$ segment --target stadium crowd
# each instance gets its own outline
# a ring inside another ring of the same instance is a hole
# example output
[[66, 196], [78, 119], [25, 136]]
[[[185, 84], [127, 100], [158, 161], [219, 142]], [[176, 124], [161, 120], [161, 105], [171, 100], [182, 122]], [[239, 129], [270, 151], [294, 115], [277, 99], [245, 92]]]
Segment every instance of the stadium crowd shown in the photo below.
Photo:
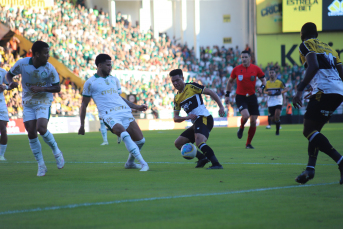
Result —
[[[90, 72], [95, 70], [94, 59], [97, 53], [109, 53], [114, 59], [113, 70], [130, 70], [149, 71], [159, 73], [166, 72], [179, 67], [185, 72], [192, 72], [193, 77], [187, 80], [196, 82], [214, 90], [223, 101], [227, 82], [234, 67], [241, 64], [240, 55], [241, 51], [237, 45], [234, 49], [216, 46], [200, 47], [200, 59], [195, 58], [194, 48], [179, 44], [175, 38], [171, 39], [164, 34], [155, 39], [152, 31], [140, 32], [139, 25], [133, 26], [118, 13], [115, 26], [111, 26], [108, 14], [96, 8], [88, 9], [81, 5], [75, 6], [67, 1], [57, 0], [53, 8], [48, 10], [10, 7], [0, 7], [0, 21], [8, 26], [16, 33], [23, 36], [32, 41], [43, 40], [49, 43], [51, 55], [60, 61], [82, 79], [86, 79], [91, 76]], [[175, 91], [167, 74], [162, 77], [157, 76], [146, 83], [139, 81], [120, 81], [125, 94], [135, 94], [138, 103], [145, 103], [151, 107], [150, 111], [154, 114], [161, 110], [172, 110]], [[61, 92], [54, 95], [54, 101], [51, 108], [51, 115], [78, 116], [82, 97], [79, 91], [69, 79], [62, 83]], [[268, 79], [268, 71], [271, 66], [277, 69], [277, 78], [282, 80], [289, 89], [285, 97], [285, 105], [296, 92], [296, 86], [299, 82], [304, 71], [303, 67], [291, 66], [280, 67], [278, 63], [270, 63], [266, 66], [260, 66], [264, 71]], [[8, 70], [19, 58], [19, 40], [14, 37], [4, 48], [0, 47], [0, 67]], [[20, 89], [4, 93], [11, 117], [21, 117], [22, 113], [21, 100], [21, 93]], [[267, 95], [259, 95], [259, 102], [262, 109], [266, 107]], [[216, 108], [215, 102], [204, 96], [205, 105], [209, 108]], [[92, 102], [88, 108], [90, 113], [97, 114], [96, 105]], [[254, 55], [251, 51], [252, 63], [255, 63]], [[232, 93], [232, 105], [234, 106], [234, 93]], [[252, 51], [247, 44], [245, 50]], [[25, 57], [33, 56], [29, 51]]]

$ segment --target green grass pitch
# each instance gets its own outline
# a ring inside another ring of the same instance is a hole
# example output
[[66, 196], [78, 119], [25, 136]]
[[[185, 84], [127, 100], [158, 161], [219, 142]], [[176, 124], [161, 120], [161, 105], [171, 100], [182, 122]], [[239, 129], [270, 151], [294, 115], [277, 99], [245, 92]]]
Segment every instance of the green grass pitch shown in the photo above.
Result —
[[[108, 132], [109, 146], [100, 146], [102, 140], [100, 132], [79, 136], [75, 134], [54, 134], [55, 138], [64, 154], [66, 164], [62, 170], [58, 170], [51, 150], [39, 136], [48, 170], [45, 177], [36, 177], [37, 165], [29, 147], [27, 136], [22, 135], [10, 136], [6, 154], [7, 162], [0, 162], [0, 228], [144, 228], [150, 229], [155, 228], [281, 228], [343, 228], [342, 205], [343, 186], [339, 185], [339, 171], [337, 165], [327, 155], [320, 153], [318, 158], [315, 178], [304, 185], [299, 185], [294, 181], [295, 177], [303, 171], [307, 162], [307, 141], [302, 135], [302, 125], [283, 125], [279, 136], [275, 136], [275, 126], [270, 130], [258, 126], [253, 142], [254, 150], [245, 149], [247, 127], [241, 140], [237, 139], [236, 128], [214, 128], [207, 143], [213, 150], [225, 169], [218, 170], [195, 169], [195, 160], [185, 160], [174, 146], [174, 141], [183, 130], [144, 131], [146, 142], [141, 152], [150, 167], [150, 171], [126, 170], [124, 166], [128, 153], [123, 142], [118, 146], [116, 137]], [[343, 124], [327, 124], [322, 131], [339, 152], [343, 152], [342, 130]]]

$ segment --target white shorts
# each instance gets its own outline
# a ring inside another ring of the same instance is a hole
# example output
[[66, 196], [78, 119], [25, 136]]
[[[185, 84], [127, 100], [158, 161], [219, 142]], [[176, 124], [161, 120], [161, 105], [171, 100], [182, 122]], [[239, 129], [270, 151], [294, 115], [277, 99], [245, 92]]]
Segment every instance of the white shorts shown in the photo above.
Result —
[[23, 122], [34, 120], [41, 118], [49, 119], [50, 115], [50, 105], [37, 105], [33, 106], [23, 106]]
[[104, 124], [112, 130], [113, 126], [118, 123], [120, 124], [126, 129], [129, 127], [130, 123], [134, 121], [135, 120], [132, 114], [133, 113], [128, 112], [118, 113], [112, 112], [107, 115], [104, 116], [103, 119]]

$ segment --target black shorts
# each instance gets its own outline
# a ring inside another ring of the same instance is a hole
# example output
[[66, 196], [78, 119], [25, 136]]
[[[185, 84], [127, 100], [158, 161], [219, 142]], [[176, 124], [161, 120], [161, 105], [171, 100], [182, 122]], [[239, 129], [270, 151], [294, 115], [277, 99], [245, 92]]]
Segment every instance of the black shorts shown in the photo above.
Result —
[[240, 112], [245, 109], [248, 109], [249, 114], [252, 115], [260, 115], [259, 111], [259, 107], [257, 99], [257, 97], [254, 93], [253, 95], [246, 97], [248, 96], [240, 95], [236, 95], [236, 104]]
[[332, 114], [343, 101], [343, 96], [338, 94], [325, 94], [321, 92], [319, 92], [312, 96], [311, 96], [310, 100], [307, 106], [305, 115], [304, 116], [305, 119], [320, 122], [327, 122], [330, 118]]
[[282, 110], [282, 105], [278, 105], [274, 106], [268, 107], [268, 112], [270, 117], [274, 116], [276, 108], [277, 109]]
[[191, 143], [194, 143], [195, 141], [195, 133], [199, 133], [203, 135], [208, 139], [209, 137], [210, 131], [212, 130], [214, 123], [214, 121], [212, 115], [208, 116], [201, 116], [197, 119], [193, 125], [183, 132], [180, 136], [182, 136], [188, 138]]

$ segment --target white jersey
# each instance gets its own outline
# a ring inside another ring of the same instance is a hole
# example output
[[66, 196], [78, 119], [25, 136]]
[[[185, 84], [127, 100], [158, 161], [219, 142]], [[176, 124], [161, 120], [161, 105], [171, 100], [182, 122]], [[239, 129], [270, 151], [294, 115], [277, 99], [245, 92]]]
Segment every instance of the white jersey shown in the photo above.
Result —
[[[7, 106], [5, 100], [5, 98], [3, 92], [1, 92], [0, 95], [0, 111], [6, 110], [7, 112]], [[1, 68], [0, 69], [0, 83], [1, 85], [5, 83], [6, 83], [6, 77], [7, 71]]]
[[22, 80], [23, 95], [22, 99], [24, 107], [25, 106], [40, 105], [44, 104], [49, 106], [53, 100], [53, 95], [49, 92], [45, 92], [35, 93], [31, 92], [30, 87], [32, 86], [49, 87], [53, 85], [59, 84], [59, 76], [56, 70], [53, 65], [48, 62], [47, 64], [36, 69], [33, 65], [31, 56], [17, 61], [14, 66], [10, 69], [9, 73], [13, 76], [21, 74]]
[[96, 74], [89, 78], [85, 83], [83, 89], [83, 96], [88, 97], [92, 97], [97, 106], [99, 113], [99, 117], [103, 117], [112, 112], [118, 113], [127, 112], [131, 113], [131, 109], [121, 97], [119, 94], [121, 91], [119, 80], [115, 77], [111, 76], [108, 76], [105, 78]]

